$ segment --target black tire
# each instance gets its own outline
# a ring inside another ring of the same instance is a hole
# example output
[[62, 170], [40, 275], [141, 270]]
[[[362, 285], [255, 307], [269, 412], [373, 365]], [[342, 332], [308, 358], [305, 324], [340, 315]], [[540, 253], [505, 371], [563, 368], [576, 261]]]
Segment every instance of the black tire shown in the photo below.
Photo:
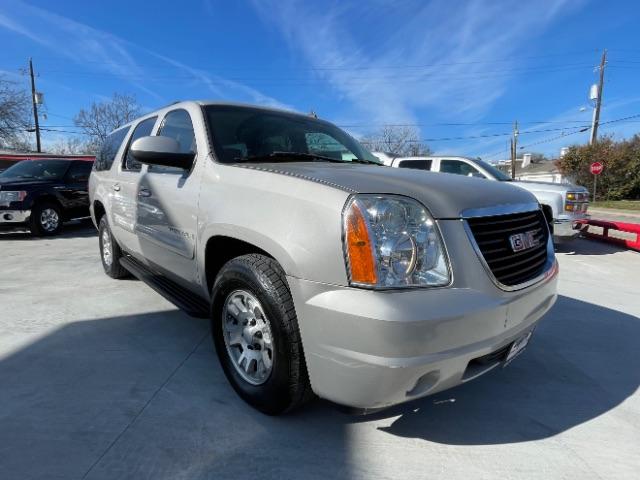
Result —
[[[257, 254], [251, 254], [238, 257], [225, 264], [217, 276], [212, 289], [212, 299], [211, 320], [213, 341], [225, 375], [235, 390], [246, 402], [265, 414], [276, 415], [291, 411], [313, 398], [303, 353], [303, 348], [293, 301], [286, 280], [284, 272], [278, 263], [271, 258]], [[273, 347], [273, 360], [271, 372], [266, 380], [260, 385], [251, 384], [239, 374], [225, 344], [223, 329], [223, 313], [225, 303], [229, 295], [240, 289], [248, 292], [259, 301], [269, 322]]]
[[30, 230], [34, 236], [53, 236], [59, 234], [62, 229], [63, 221], [62, 210], [58, 204], [46, 200], [45, 202], [37, 203], [32, 209], [30, 217]]
[[[124, 278], [129, 276], [129, 272], [121, 265], [119, 261], [122, 256], [122, 252], [111, 232], [108, 223], [106, 215], [103, 215], [100, 220], [98, 226], [98, 232], [100, 255], [104, 271], [110, 277], [116, 279]], [[106, 258], [104, 246], [104, 236], [107, 236], [110, 241], [111, 249], [111, 256], [110, 260]]]

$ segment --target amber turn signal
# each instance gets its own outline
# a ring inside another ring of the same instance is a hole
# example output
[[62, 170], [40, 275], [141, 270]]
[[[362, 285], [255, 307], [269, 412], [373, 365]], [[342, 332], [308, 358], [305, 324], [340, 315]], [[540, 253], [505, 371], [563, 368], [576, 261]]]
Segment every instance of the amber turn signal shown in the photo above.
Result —
[[355, 283], [375, 285], [377, 282], [377, 277], [373, 253], [373, 249], [366, 221], [361, 209], [356, 202], [352, 202], [346, 215], [345, 222], [346, 245], [349, 268], [350, 266], [351, 281]]

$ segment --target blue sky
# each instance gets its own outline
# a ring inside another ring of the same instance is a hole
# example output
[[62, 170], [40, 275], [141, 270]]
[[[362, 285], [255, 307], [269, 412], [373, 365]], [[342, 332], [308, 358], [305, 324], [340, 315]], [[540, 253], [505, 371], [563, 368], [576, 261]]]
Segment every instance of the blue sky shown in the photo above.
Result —
[[[0, 71], [27, 86], [27, 77], [18, 73], [32, 56], [38, 75], [38, 89], [45, 92], [47, 117], [43, 124], [59, 132], [43, 132], [45, 145], [72, 131], [72, 117], [80, 108], [109, 97], [114, 92], [132, 93], [149, 110], [179, 99], [221, 99], [279, 106], [304, 112], [313, 111], [359, 136], [375, 130], [382, 124], [416, 124], [435, 152], [476, 156], [494, 160], [505, 157], [510, 124], [515, 118], [521, 122], [521, 146], [555, 156], [563, 145], [587, 142], [588, 133], [572, 133], [590, 122], [591, 110], [587, 91], [598, 75], [595, 70], [603, 47], [609, 50], [603, 106], [602, 123], [640, 114], [640, 3], [636, 1], [543, 0], [529, 1], [303, 1], [283, 0], [229, 1], [84, 2], [68, 1], [0, 1]], [[622, 138], [640, 130], [640, 117], [603, 125], [601, 131]]]

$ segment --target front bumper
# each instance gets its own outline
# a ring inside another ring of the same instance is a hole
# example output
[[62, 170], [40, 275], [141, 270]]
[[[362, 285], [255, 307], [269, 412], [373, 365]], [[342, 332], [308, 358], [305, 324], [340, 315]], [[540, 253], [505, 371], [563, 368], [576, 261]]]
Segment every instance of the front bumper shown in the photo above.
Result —
[[579, 220], [588, 219], [590, 215], [583, 214], [570, 215], [572, 216], [564, 215], [559, 218], [554, 219], [553, 224], [553, 236], [555, 241], [559, 241], [573, 239], [579, 235], [579, 231], [575, 229], [576, 222]]
[[444, 390], [476, 377], [498, 365], [499, 360], [481, 365], [473, 360], [503, 349], [520, 336], [533, 328], [556, 301], [557, 270], [555, 266], [548, 277], [537, 285], [518, 292], [502, 292], [493, 287], [493, 294], [467, 288], [448, 288], [421, 290], [377, 292], [312, 282], [288, 277], [298, 316], [312, 389], [319, 396], [339, 404], [360, 409], [378, 409]]
[[23, 224], [27, 223], [29, 219], [31, 214], [31, 210], [0, 210], [0, 225], [4, 226], [5, 225], [16, 225]]

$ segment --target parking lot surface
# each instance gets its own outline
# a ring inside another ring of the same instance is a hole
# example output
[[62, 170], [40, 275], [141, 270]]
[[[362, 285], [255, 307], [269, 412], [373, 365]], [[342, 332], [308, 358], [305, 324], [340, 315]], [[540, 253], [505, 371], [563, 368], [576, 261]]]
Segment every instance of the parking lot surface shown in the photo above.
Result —
[[271, 478], [276, 479], [376, 478], [483, 479], [638, 479], [640, 467], [640, 254], [581, 239], [559, 248], [560, 282], [558, 302], [537, 330], [528, 349], [508, 367], [452, 390], [370, 416], [350, 417], [320, 400], [291, 415], [273, 418], [257, 413], [241, 401], [226, 382], [213, 351], [207, 321], [188, 317], [138, 280], [111, 280], [102, 272], [94, 229], [85, 223], [67, 227], [64, 236], [38, 240], [25, 233], [0, 234], [0, 479], [109, 479], [120, 478], [181, 479]]

